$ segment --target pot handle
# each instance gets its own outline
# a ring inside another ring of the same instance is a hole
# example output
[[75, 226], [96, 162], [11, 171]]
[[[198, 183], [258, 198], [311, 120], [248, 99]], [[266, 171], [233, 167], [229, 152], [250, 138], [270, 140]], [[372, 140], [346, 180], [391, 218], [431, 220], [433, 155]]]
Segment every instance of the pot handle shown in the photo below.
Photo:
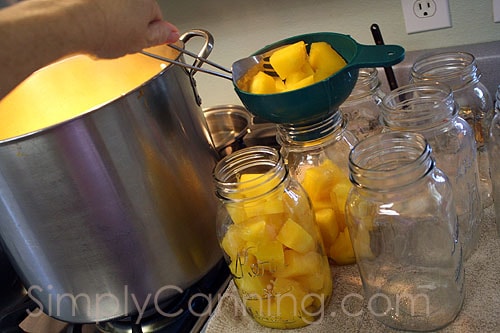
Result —
[[[207, 58], [210, 54], [213, 48], [214, 43], [214, 39], [210, 32], [202, 29], [193, 29], [182, 34], [179, 38], [185, 45], [191, 38], [196, 37], [201, 37], [205, 39], [205, 41], [201, 49], [198, 54], [198, 58]], [[198, 71], [192, 67], [188, 72], [191, 84], [197, 104], [201, 106], [202, 102], [201, 98], [198, 93], [196, 86], [197, 86], [194, 76]], [[193, 67], [199, 68], [203, 65], [203, 61], [196, 59], [193, 63]]]
[[[185, 44], [193, 37], [202, 37], [205, 41], [202, 47], [198, 53], [198, 58], [193, 62], [193, 66], [198, 68], [203, 65], [203, 61], [201, 59], [207, 58], [210, 54], [213, 48], [214, 44], [214, 39], [211, 33], [205, 30], [201, 29], [195, 29], [188, 31], [181, 35], [179, 39], [181, 41]], [[189, 74], [193, 75], [198, 71], [195, 69], [191, 69]]]

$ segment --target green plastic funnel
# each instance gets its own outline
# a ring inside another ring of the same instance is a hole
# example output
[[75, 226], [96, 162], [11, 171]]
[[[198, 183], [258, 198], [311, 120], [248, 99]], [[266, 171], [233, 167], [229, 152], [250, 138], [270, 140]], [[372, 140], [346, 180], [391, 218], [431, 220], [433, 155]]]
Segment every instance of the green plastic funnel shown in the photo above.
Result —
[[329, 32], [319, 32], [294, 36], [269, 45], [258, 51], [254, 55], [262, 54], [279, 47], [300, 41], [304, 41], [308, 45], [314, 42], [324, 41], [328, 43], [343, 57], [347, 64], [343, 69], [324, 80], [303, 88], [286, 92], [271, 94], [254, 94], [241, 90], [236, 83], [245, 73], [239, 73], [233, 70], [233, 86], [244, 106], [253, 114], [267, 121], [280, 124], [297, 124], [314, 121], [323, 117], [339, 107], [348, 97], [352, 91], [357, 81], [359, 68], [370, 67], [388, 67], [401, 62], [404, 58], [405, 50], [399, 45], [361, 45], [348, 35]]

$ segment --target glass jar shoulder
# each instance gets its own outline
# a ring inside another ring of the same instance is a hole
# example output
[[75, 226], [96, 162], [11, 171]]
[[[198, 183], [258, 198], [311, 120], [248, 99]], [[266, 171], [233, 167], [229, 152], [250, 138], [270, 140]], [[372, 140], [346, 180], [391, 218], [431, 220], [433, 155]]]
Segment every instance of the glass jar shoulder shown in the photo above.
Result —
[[472, 149], [475, 150], [476, 148], [474, 137], [474, 133], [469, 123], [460, 116], [456, 116], [451, 121], [443, 122], [434, 127], [421, 129], [419, 132], [421, 132], [429, 142], [434, 152], [445, 152], [458, 153], [462, 151], [468, 152]]
[[366, 219], [374, 221], [380, 216], [393, 216], [393, 220], [420, 219], [427, 217], [431, 218], [440, 214], [446, 214], [449, 210], [454, 211], [452, 199], [453, 195], [451, 186], [446, 175], [440, 169], [434, 168], [431, 172], [421, 179], [398, 189], [394, 189], [389, 192], [377, 191], [353, 187], [348, 197], [347, 215], [353, 218], [352, 223], [366, 223]]
[[281, 147], [281, 152], [285, 159], [287, 164], [292, 171], [299, 168], [316, 167], [321, 165], [326, 161], [331, 161], [343, 170], [347, 176], [348, 170], [347, 163], [349, 153], [358, 141], [355, 135], [350, 131], [343, 129], [341, 132], [333, 133], [318, 140], [302, 142], [296, 142], [289, 144], [283, 144]]
[[482, 82], [478, 81], [478, 82], [471, 84], [462, 86], [462, 87], [453, 90], [454, 98], [457, 103], [462, 107], [467, 105], [474, 106], [475, 109], [489, 111], [493, 109], [493, 100], [490, 93], [486, 87]]

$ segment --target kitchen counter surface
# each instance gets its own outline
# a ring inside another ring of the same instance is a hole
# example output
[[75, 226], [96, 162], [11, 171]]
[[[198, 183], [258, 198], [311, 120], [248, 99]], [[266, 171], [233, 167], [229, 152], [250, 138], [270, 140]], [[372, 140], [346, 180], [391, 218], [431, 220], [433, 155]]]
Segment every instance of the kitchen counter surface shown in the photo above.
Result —
[[[463, 307], [460, 313], [453, 323], [438, 332], [449, 333], [500, 332], [500, 239], [497, 233], [493, 205], [485, 209], [482, 221], [480, 241], [478, 248], [465, 264], [465, 299]], [[362, 286], [356, 264], [347, 266], [333, 266], [332, 270], [334, 285], [334, 292], [331, 300], [324, 312], [326, 314], [316, 322], [305, 328], [283, 331], [282, 332], [310, 333], [327, 332], [368, 332], [372, 333], [397, 332], [381, 324], [370, 315], [366, 306], [358, 297], [350, 297], [354, 294], [363, 295]], [[235, 287], [231, 282], [210, 319], [205, 326], [205, 333], [217, 333], [222, 332], [233, 333], [240, 332], [244, 333], [253, 332], [278, 332], [282, 331], [262, 327], [258, 324], [247, 314], [243, 308]], [[341, 309], [350, 309], [345, 312]]]

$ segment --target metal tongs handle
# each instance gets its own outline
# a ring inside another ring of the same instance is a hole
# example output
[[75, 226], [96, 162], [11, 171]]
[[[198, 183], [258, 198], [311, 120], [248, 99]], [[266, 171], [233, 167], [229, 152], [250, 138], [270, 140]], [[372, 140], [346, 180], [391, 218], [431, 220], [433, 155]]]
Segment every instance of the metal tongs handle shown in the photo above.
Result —
[[231, 70], [226, 68], [207, 59], [208, 58], [201, 57], [196, 54], [177, 46], [173, 44], [168, 44], [166, 45], [182, 53], [190, 56], [201, 62], [202, 64], [205, 63], [227, 73], [223, 73], [189, 64], [162, 56], [145, 51], [141, 51], [141, 53], [147, 56], [163, 61], [183, 67], [213, 75], [227, 79], [232, 81], [233, 79]]

